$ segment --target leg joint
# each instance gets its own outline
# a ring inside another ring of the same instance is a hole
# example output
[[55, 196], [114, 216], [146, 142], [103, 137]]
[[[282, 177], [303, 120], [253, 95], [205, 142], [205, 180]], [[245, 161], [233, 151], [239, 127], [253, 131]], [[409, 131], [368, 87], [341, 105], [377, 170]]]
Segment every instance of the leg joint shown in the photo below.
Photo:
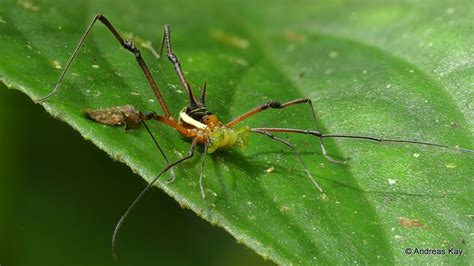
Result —
[[304, 130], [303, 132], [304, 134], [308, 134], [313, 135], [317, 137], [322, 137], [322, 135], [320, 131], [314, 130]]
[[140, 51], [136, 47], [132, 41], [128, 40], [124, 40], [122, 46], [123, 44], [123, 47], [134, 54], [136, 58], [140, 58], [141, 56]]
[[267, 131], [263, 131], [267, 136], [273, 139], [275, 139], [275, 137], [273, 133]]
[[96, 15], [95, 18], [96, 19], [97, 19], [102, 22], [108, 21], [107, 20], [105, 16], [104, 16], [100, 13]]
[[282, 104], [281, 103], [276, 101], [271, 100], [269, 101], [264, 105], [263, 110], [267, 109], [268, 108], [274, 108], [276, 109], [283, 108]]
[[167, 56], [170, 61], [174, 64], [179, 64], [179, 61], [177, 57], [174, 53], [169, 53]]
[[136, 48], [132, 41], [128, 40], [124, 40], [123, 43], [124, 48], [127, 48], [125, 49], [132, 51], [133, 53]]
[[155, 117], [155, 113], [153, 112], [146, 112], [144, 113], [140, 112], [140, 118], [143, 120], [149, 120], [154, 118]]

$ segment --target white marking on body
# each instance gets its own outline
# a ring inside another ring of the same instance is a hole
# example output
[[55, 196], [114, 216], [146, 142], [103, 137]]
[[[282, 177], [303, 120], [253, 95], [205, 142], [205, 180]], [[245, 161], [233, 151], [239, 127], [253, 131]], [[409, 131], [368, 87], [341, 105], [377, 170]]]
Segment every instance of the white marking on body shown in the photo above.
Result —
[[184, 122], [188, 124], [196, 127], [197, 128], [204, 129], [208, 128], [206, 127], [208, 126], [194, 119], [187, 114], [183, 111], [181, 111], [179, 115], [180, 115], [180, 117]]

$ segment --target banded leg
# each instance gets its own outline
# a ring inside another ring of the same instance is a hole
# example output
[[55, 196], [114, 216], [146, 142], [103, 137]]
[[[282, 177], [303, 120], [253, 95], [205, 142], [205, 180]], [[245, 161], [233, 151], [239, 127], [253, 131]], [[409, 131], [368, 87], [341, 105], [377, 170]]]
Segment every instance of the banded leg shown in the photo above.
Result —
[[64, 77], [83, 44], [96, 22], [99, 21], [105, 25], [118, 41], [122, 47], [131, 52], [135, 55], [136, 60], [143, 72], [148, 82], [155, 94], [164, 113], [166, 117], [172, 117], [168, 107], [157, 85], [152, 76], [150, 71], [142, 57], [140, 52], [131, 41], [125, 40], [122, 37], [114, 27], [105, 16], [99, 14], [94, 17], [92, 21], [86, 29], [78, 44], [73, 52], [66, 65], [66, 66], [61, 74], [59, 79], [54, 88], [48, 95], [36, 101], [38, 103], [43, 102], [55, 94], [58, 90], [61, 84]]
[[[294, 105], [308, 103], [312, 117], [317, 131], [319, 132], [319, 126], [317, 120], [315, 111], [311, 100], [307, 98], [298, 99], [284, 103], [280, 103], [275, 101], [270, 101], [247, 112], [239, 116], [230, 122], [225, 126], [229, 127], [233, 127], [239, 123], [257, 114], [270, 108], [273, 109], [282, 109]], [[334, 159], [329, 156], [324, 145], [323, 137], [319, 136], [321, 149], [326, 159], [333, 163], [345, 163], [345, 162]]]
[[160, 176], [169, 170], [173, 167], [193, 157], [195, 148], [198, 142], [199, 136], [194, 138], [191, 144], [191, 146], [188, 152], [188, 155], [174, 162], [169, 164], [163, 168], [155, 178], [148, 184], [131, 204], [124, 213], [119, 220], [114, 230], [112, 238], [112, 254], [115, 260], [117, 260], [116, 249], [116, 242], [118, 233], [125, 220], [128, 216], [130, 212], [133, 208], [142, 198], [145, 194], [152, 186], [156, 182]]
[[311, 173], [306, 166], [299, 153], [296, 149], [295, 145], [287, 141], [280, 138], [276, 137], [270, 132], [263, 130], [255, 128], [253, 128], [249, 131], [253, 132], [266, 135], [267, 136], [273, 140], [277, 141], [284, 144], [290, 148], [294, 153], [297, 159], [302, 165], [309, 179], [318, 190], [322, 193], [324, 193], [323, 189], [321, 187], [314, 178]]
[[190, 102], [190, 106], [191, 108], [196, 107], [198, 106], [193, 94], [190, 86], [181, 67], [180, 62], [178, 58], [174, 53], [172, 49], [171, 41], [171, 37], [170, 35], [171, 33], [169, 25], [165, 25], [164, 28], [164, 33], [160, 50], [160, 57], [161, 57], [165, 44], [166, 46], [167, 52], [167, 56], [170, 62], [173, 64], [175, 71], [178, 76], [183, 87], [188, 94], [188, 95]]

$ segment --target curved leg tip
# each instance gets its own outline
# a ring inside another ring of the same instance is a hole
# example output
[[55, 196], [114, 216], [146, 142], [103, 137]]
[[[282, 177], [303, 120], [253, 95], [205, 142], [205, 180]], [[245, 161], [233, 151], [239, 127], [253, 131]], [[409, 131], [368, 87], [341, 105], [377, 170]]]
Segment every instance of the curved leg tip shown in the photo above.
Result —
[[174, 171], [172, 167], [170, 170], [170, 174], [171, 178], [170, 179], [166, 181], [166, 185], [167, 184], [174, 182], [176, 177]]
[[324, 154], [324, 156], [329, 162], [337, 164], [345, 164], [343, 165], [347, 164], [350, 159], [348, 157], [348, 159], [343, 161], [335, 159], [326, 154]]

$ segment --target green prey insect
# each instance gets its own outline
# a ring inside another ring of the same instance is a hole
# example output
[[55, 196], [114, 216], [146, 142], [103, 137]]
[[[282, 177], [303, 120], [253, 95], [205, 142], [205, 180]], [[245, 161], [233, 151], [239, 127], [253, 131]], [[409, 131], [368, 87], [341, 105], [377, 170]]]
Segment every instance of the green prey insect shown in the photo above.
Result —
[[[172, 172], [173, 167], [193, 157], [195, 148], [199, 144], [204, 145], [199, 181], [201, 196], [205, 199], [205, 191], [203, 185], [203, 170], [207, 153], [212, 153], [218, 149], [236, 146], [244, 146], [248, 143], [249, 133], [255, 133], [264, 135], [275, 141], [279, 142], [290, 148], [306, 173], [309, 180], [321, 194], [325, 192], [310, 172], [293, 144], [274, 135], [274, 133], [292, 133], [310, 135], [318, 138], [323, 156], [332, 163], [347, 163], [330, 157], [324, 144], [324, 138], [337, 138], [360, 139], [381, 142], [390, 142], [419, 144], [459, 150], [467, 152], [474, 152], [473, 150], [446, 146], [441, 144], [399, 139], [388, 139], [365, 136], [338, 134], [323, 134], [320, 130], [312, 102], [309, 98], [302, 98], [282, 103], [275, 101], [269, 101], [246, 112], [227, 123], [221, 122], [216, 115], [206, 108], [206, 93], [207, 81], [204, 84], [200, 98], [197, 101], [181, 67], [180, 61], [173, 51], [170, 39], [170, 29], [169, 25], [164, 25], [164, 34], [159, 55], [166, 46], [167, 56], [172, 64], [181, 84], [188, 96], [189, 104], [181, 110], [177, 120], [171, 113], [139, 50], [131, 41], [124, 39], [112, 25], [107, 18], [100, 14], [95, 16], [83, 35], [68, 61], [53, 90], [45, 97], [36, 102], [43, 102], [56, 93], [65, 75], [89, 33], [98, 20], [103, 23], [123, 47], [133, 54], [145, 77], [156, 96], [162, 110], [162, 115], [155, 112], [142, 112], [129, 105], [106, 108], [98, 110], [85, 110], [88, 116], [98, 122], [109, 125], [121, 125], [128, 129], [137, 128], [143, 124], [164, 158], [167, 164], [143, 190], [127, 209], [118, 222], [115, 228], [112, 239], [112, 252], [115, 258], [115, 245], [118, 231], [131, 210], [151, 187], [163, 174], [171, 169], [172, 177], [169, 182], [173, 181], [176, 176]], [[239, 128], [235, 127], [240, 123], [263, 111], [270, 109], [281, 109], [302, 104], [307, 105], [314, 124], [314, 129], [278, 128], [258, 127], [252, 128], [245, 126]], [[147, 120], [155, 120], [174, 128], [182, 135], [191, 139], [191, 146], [187, 155], [171, 163], [146, 124]], [[159, 54], [152, 50], [153, 54]]]

